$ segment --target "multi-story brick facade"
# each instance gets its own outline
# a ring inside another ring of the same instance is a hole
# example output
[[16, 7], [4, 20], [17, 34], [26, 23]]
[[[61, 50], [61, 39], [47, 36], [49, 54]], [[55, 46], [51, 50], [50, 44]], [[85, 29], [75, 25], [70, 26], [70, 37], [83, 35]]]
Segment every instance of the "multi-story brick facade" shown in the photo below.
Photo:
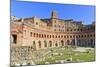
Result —
[[94, 23], [89, 25], [85, 25], [80, 21], [74, 21], [71, 19], [67, 20], [59, 19], [57, 15], [57, 12], [53, 11], [51, 15], [51, 18], [44, 19], [40, 19], [36, 17], [27, 18], [15, 20], [14, 19], [11, 23], [11, 45], [14, 46], [33, 46], [36, 50], [49, 48], [58, 47], [71, 45], [72, 46], [76, 45], [79, 46], [83, 46], [94, 47], [95, 43], [95, 25]]
[[[57, 13], [58, 12], [53, 11], [51, 15], [51, 18], [42, 19], [35, 17], [20, 19], [16, 19], [16, 17], [13, 17], [11, 20], [11, 65], [14, 65], [19, 63], [20, 64], [25, 63], [23, 62], [27, 63], [31, 63], [31, 64], [35, 62], [35, 59], [38, 59], [39, 55], [41, 55], [41, 58], [43, 53], [47, 53], [45, 52], [49, 50], [44, 51], [40, 49], [47, 49], [57, 47], [69, 47], [67, 46], [74, 47], [95, 47], [95, 23], [93, 22], [92, 24], [88, 25], [86, 25], [82, 24], [82, 21], [75, 21], [71, 19], [66, 20], [60, 19], [58, 18]], [[35, 50], [40, 50], [43, 52], [38, 52], [36, 53], [32, 51], [37, 51]], [[34, 59], [33, 57], [34, 55]]]

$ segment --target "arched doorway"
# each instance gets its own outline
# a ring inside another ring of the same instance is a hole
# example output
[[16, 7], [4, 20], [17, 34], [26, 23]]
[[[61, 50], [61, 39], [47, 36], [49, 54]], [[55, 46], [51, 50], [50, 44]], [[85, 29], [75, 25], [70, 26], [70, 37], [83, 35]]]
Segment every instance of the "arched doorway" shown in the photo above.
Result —
[[52, 47], [52, 41], [49, 41], [49, 46]]
[[70, 41], [68, 40], [67, 39], [67, 44], [70, 45]]
[[71, 45], [74, 46], [75, 46], [75, 39], [73, 39]]
[[33, 41], [33, 45], [32, 43], [34, 49], [36, 49], [36, 43], [37, 42]]
[[45, 39], [44, 44], [44, 46], [47, 47], [47, 43]]
[[81, 40], [79, 38], [77, 45], [78, 43], [78, 46], [81, 46]]
[[14, 45], [15, 44], [17, 43], [17, 35], [15, 34], [14, 33], [11, 37], [11, 41]]
[[93, 45], [95, 48], [95, 39], [93, 39]]
[[94, 43], [93, 39], [90, 40], [91, 46], [92, 47], [94, 47], [93, 41]]
[[58, 45], [59, 44], [55, 43], [55, 47], [58, 47]]
[[87, 47], [87, 42], [88, 41], [84, 40], [84, 47]]
[[61, 40], [61, 46], [64, 46], [64, 42], [65, 41]]
[[41, 41], [39, 41], [38, 44], [39, 44], [39, 48], [41, 48]]
[[33, 42], [33, 46], [36, 44], [34, 40]]

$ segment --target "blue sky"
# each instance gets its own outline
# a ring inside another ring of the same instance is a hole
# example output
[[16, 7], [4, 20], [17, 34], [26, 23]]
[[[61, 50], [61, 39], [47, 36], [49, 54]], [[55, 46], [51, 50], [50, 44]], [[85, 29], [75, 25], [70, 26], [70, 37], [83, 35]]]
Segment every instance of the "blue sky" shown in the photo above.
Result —
[[57, 11], [58, 15], [59, 18], [62, 19], [72, 19], [78, 21], [83, 21], [85, 25], [86, 24], [89, 24], [93, 22], [91, 21], [95, 21], [95, 6], [84, 5], [80, 5], [66, 4], [57, 4], [51, 3], [53, 4], [49, 3], [45, 3], [35, 2], [30, 2], [18, 1], [12, 0], [11, 5], [11, 15], [15, 16], [19, 18], [33, 17], [34, 16], [41, 18], [50, 18], [52, 10], [53, 10]]

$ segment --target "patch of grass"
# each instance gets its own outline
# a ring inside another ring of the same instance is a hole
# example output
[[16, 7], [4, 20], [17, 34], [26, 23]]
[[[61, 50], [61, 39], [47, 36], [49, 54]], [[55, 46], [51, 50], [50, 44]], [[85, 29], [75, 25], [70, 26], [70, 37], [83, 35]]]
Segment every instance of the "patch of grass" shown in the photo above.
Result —
[[[72, 61], [70, 62], [78, 62], [76, 61], [81, 62], [82, 59], [84, 62], [87, 61], [94, 61], [95, 59], [95, 53], [93, 52], [88, 53], [90, 52], [86, 53], [88, 52], [75, 52], [71, 50], [73, 49], [69, 49], [63, 48], [64, 49], [60, 48], [55, 48], [57, 49], [52, 49], [52, 52], [45, 56], [45, 60], [43, 61], [37, 61], [36, 65], [37, 64], [45, 64], [45, 62], [49, 62], [51, 64], [57, 63], [54, 61], [67, 60], [71, 61], [68, 59], [72, 57]], [[58, 53], [58, 55], [51, 55], [54, 53]], [[62, 53], [62, 55], [59, 54]], [[76, 54], [77, 54], [77, 55], [76, 56]], [[59, 63], [59, 62], [58, 61], [58, 63]]]
[[79, 53], [77, 56], [73, 55], [72, 54], [73, 60], [74, 61], [76, 61], [78, 58], [78, 60], [91, 61], [95, 60], [95, 56], [94, 53]]

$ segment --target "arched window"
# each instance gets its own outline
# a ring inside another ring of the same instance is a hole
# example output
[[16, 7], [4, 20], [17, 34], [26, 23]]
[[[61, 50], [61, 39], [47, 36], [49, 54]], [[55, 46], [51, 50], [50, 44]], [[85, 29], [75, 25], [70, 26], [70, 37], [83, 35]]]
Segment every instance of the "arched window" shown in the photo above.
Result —
[[36, 37], [38, 37], [38, 33], [37, 32]]
[[51, 34], [50, 37], [51, 39]]
[[59, 30], [60, 32], [60, 29]]
[[32, 37], [32, 32], [30, 32], [30, 36]]
[[79, 37], [80, 39], [80, 34]]
[[56, 24], [56, 19], [55, 22]]
[[73, 35], [73, 39], [75, 36], [76, 35]]
[[60, 37], [63, 38], [63, 35]]
[[66, 35], [63, 37], [66, 38]]
[[89, 36], [92, 37], [92, 34]]
[[86, 36], [89, 37], [89, 34]]
[[72, 38], [72, 36], [69, 37]]
[[51, 36], [54, 38], [54, 35]]
[[41, 38], [41, 34], [39, 34], [39, 38]]
[[69, 38], [68, 34], [67, 37], [68, 38]]
[[42, 33], [42, 37], [43, 39], [43, 35]]
[[54, 36], [57, 38], [57, 35]]
[[83, 37], [83, 35], [80, 36]]
[[76, 30], [79, 31], [79, 29]]
[[36, 22], [36, 25], [38, 25], [38, 22]]
[[78, 38], [78, 36], [75, 37]]
[[66, 30], [69, 31], [69, 29]]
[[35, 38], [35, 34], [34, 32], [34, 36]]
[[46, 39], [46, 34], [44, 35], [45, 37]]
[[73, 30], [76, 31], [76, 29]]
[[56, 29], [53, 30], [56, 31]]
[[95, 38], [95, 33], [94, 36]]
[[87, 36], [85, 35], [84, 35], [85, 37]]

